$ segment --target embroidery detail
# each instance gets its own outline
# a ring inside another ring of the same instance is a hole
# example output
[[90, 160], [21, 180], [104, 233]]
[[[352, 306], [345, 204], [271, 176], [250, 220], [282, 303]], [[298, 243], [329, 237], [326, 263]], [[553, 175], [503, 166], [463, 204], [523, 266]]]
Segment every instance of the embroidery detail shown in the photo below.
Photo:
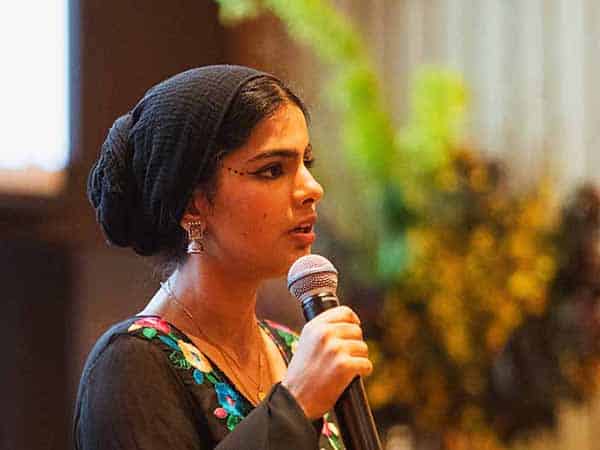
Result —
[[283, 340], [293, 356], [297, 348], [299, 338], [298, 334], [289, 328], [283, 325], [267, 320], [265, 320], [269, 327], [273, 329], [277, 334]]
[[335, 423], [331, 419], [330, 413], [326, 413], [323, 418], [323, 423], [322, 434], [327, 437], [330, 444], [334, 450], [342, 450], [341, 441], [339, 431]]
[[[341, 450], [345, 447], [343, 447], [339, 431], [335, 423], [332, 419], [330, 413], [326, 413], [323, 417], [323, 425], [321, 434], [325, 436], [334, 450]], [[274, 330], [283, 340], [293, 355], [296, 351], [299, 339], [299, 335], [286, 326], [267, 320], [265, 320], [269, 327]]]
[[171, 327], [169, 323], [160, 318], [156, 317], [145, 317], [137, 320], [130, 326], [128, 331], [131, 332], [144, 327], [153, 328], [163, 333], [168, 335], [171, 331]]
[[207, 358], [193, 345], [187, 343], [182, 340], [178, 340], [177, 343], [183, 354], [185, 358], [192, 366], [198, 370], [203, 373], [208, 373], [213, 370], [211, 365]]
[[298, 334], [294, 331], [288, 327], [286, 326], [270, 320], [265, 320], [266, 323], [272, 328], [278, 331], [281, 331], [286, 334], [297, 338]]
[[194, 382], [195, 380], [196, 384], [202, 384], [204, 381], [204, 375], [200, 370], [196, 369], [194, 369], [193, 374]]
[[160, 318], [141, 318], [133, 323], [127, 330], [131, 333], [140, 333], [145, 339], [152, 340], [158, 339], [172, 350], [169, 355], [170, 362], [178, 369], [192, 371], [192, 378], [196, 384], [201, 385], [207, 380], [214, 386], [220, 407], [214, 410], [214, 416], [221, 420], [226, 420], [225, 424], [231, 432], [249, 412], [251, 405], [232, 388], [213, 368], [210, 362], [193, 344], [186, 342], [179, 336], [175, 332], [169, 324]]
[[217, 418], [221, 419], [225, 419], [227, 417], [228, 413], [221, 407], [214, 409], [214, 414]]
[[[218, 419], [225, 422], [226, 427], [231, 431], [243, 420], [253, 407], [219, 374], [218, 368], [214, 368], [208, 359], [193, 344], [182, 339], [169, 323], [157, 317], [145, 317], [137, 320], [130, 325], [127, 332], [139, 334], [147, 340], [158, 340], [166, 345], [171, 349], [169, 359], [176, 368], [182, 370], [190, 370], [192, 378], [197, 385], [202, 385], [209, 382], [215, 390], [219, 406], [213, 411], [213, 415]], [[271, 321], [265, 320], [266, 325], [261, 323], [262, 327], [271, 337], [284, 354], [294, 354], [298, 343], [299, 337], [295, 332], [287, 327]], [[323, 418], [323, 426], [321, 433], [328, 441], [333, 450], [342, 450], [343, 447], [339, 431], [328, 412]], [[276, 339], [272, 332], [275, 332], [280, 339]], [[282, 340], [286, 347], [280, 344]]]
[[150, 339], [154, 338], [157, 334], [158, 333], [156, 329], [154, 328], [148, 328], [146, 327], [145, 329], [144, 327], [142, 332], [145, 338]]
[[175, 340], [168, 336], [159, 335], [158, 338], [164, 343], [174, 350], [180, 352], [181, 350]]
[[220, 381], [211, 373], [206, 373], [206, 377], [213, 385], [218, 383]]
[[231, 431], [242, 421], [243, 417], [231, 415], [229, 415], [227, 419], [227, 428]]
[[190, 368], [191, 366], [189, 363], [183, 356], [179, 351], [173, 350], [169, 356], [169, 360], [179, 369], [183, 369], [186, 370]]
[[243, 417], [244, 413], [242, 406], [242, 399], [236, 391], [231, 388], [228, 384], [223, 382], [220, 382], [214, 385], [219, 403], [221, 406], [229, 415], [233, 415]]

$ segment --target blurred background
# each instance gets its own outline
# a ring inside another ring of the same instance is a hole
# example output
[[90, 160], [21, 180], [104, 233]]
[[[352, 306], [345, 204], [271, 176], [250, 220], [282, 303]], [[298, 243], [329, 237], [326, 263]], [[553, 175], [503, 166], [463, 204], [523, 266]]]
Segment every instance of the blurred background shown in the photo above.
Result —
[[[245, 64], [274, 73], [289, 83], [311, 107], [311, 132], [317, 158], [316, 174], [328, 193], [322, 203], [317, 251], [331, 258], [342, 274], [340, 296], [361, 314], [377, 370], [368, 381], [369, 397], [388, 450], [537, 449], [600, 449], [600, 340], [600, 190], [600, 92], [595, 85], [600, 76], [600, 4], [593, 0], [294, 0], [169, 0], [48, 0], [44, 2], [24, 1], [5, 6], [0, 17], [0, 48], [3, 56], [0, 167], [0, 278], [4, 291], [0, 337], [5, 351], [0, 372], [0, 449], [70, 449], [70, 422], [80, 372], [91, 346], [108, 326], [139, 311], [159, 285], [153, 261], [105, 244], [85, 195], [86, 177], [113, 120], [130, 109], [150, 86], [187, 68], [216, 63]], [[261, 293], [260, 313], [300, 330], [302, 315], [280, 279], [271, 281]]]

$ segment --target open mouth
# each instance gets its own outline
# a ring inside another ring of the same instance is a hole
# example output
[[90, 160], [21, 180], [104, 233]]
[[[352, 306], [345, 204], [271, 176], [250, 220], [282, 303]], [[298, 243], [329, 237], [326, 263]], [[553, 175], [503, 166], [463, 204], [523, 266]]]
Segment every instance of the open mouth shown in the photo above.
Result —
[[307, 226], [302, 226], [294, 228], [292, 231], [294, 233], [311, 233], [313, 229], [313, 226], [311, 225], [305, 225]]

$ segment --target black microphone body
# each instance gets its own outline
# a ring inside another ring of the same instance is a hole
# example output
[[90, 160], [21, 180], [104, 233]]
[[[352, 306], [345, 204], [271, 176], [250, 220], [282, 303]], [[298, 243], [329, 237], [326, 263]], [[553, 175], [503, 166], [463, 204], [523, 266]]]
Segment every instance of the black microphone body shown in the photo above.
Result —
[[[345, 446], [347, 450], [383, 450], [372, 414], [366, 395], [364, 386], [361, 378], [356, 376], [339, 397], [334, 408]], [[339, 301], [336, 295], [332, 293], [318, 293], [304, 298], [301, 304], [306, 321], [309, 321], [322, 312], [328, 309], [339, 306]]]

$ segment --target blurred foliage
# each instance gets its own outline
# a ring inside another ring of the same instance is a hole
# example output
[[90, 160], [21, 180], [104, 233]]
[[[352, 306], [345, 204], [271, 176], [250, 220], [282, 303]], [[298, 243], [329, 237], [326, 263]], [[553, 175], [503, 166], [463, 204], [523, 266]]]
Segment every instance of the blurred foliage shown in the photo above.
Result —
[[[384, 104], [377, 77], [361, 39], [350, 23], [324, 0], [218, 0], [223, 19], [231, 23], [268, 10], [280, 17], [293, 37], [309, 45], [334, 73], [328, 92], [340, 115], [344, 150], [356, 171], [368, 182], [368, 195], [356, 195], [367, 221], [362, 221], [360, 254], [353, 255], [364, 262], [371, 281], [383, 298], [370, 346], [376, 369], [367, 386], [372, 405], [388, 423], [403, 419], [420, 432], [439, 434], [447, 450], [502, 449], [511, 438], [542, 425], [553, 425], [559, 402], [564, 399], [582, 400], [591, 395], [600, 379], [599, 317], [600, 275], [600, 193], [590, 186], [582, 187], [562, 208], [554, 194], [551, 179], [542, 179], [526, 189], [510, 190], [511, 176], [501, 165], [478, 150], [461, 145], [468, 102], [468, 91], [457, 73], [428, 67], [417, 73], [411, 92], [409, 121], [396, 131]], [[369, 292], [370, 288], [356, 284], [357, 292]]]
[[331, 6], [328, 1], [318, 0], [303, 0], [291, 2], [287, 0], [216, 0], [221, 6], [221, 17], [227, 23], [234, 23], [262, 10], [271, 12], [281, 18], [291, 36], [309, 46], [322, 60], [330, 65], [333, 79], [327, 90], [342, 117], [341, 123], [343, 128], [344, 146], [359, 165], [371, 171], [371, 177], [387, 176], [391, 156], [395, 153], [389, 150], [395, 147], [394, 132], [389, 115], [383, 106], [378, 79], [361, 39], [350, 23]]
[[[506, 440], [543, 425], [553, 425], [559, 401], [566, 399], [583, 400], [596, 389], [600, 359], [598, 315], [597, 309], [600, 291], [600, 264], [598, 234], [600, 227], [600, 195], [590, 187], [582, 188], [561, 214], [548, 181], [541, 182], [528, 192], [513, 192], [507, 188], [508, 175], [498, 165], [472, 150], [453, 150], [451, 165], [441, 170], [432, 185], [431, 202], [422, 210], [418, 220], [405, 231], [416, 252], [409, 265], [386, 290], [383, 312], [380, 316], [378, 339], [370, 344], [376, 369], [374, 376], [369, 380], [369, 396], [375, 409], [392, 407], [422, 432], [443, 432], [447, 439], [447, 449], [503, 448], [498, 438]], [[487, 444], [483, 448], [478, 440], [485, 437]]]
[[[371, 250], [376, 246], [381, 230], [377, 219], [381, 213], [381, 200], [380, 184], [369, 183], [371, 179], [392, 179], [390, 169], [396, 167], [415, 168], [406, 162], [402, 164], [397, 163], [405, 154], [399, 150], [395, 131], [382, 97], [379, 81], [362, 40], [349, 21], [331, 6], [328, 0], [302, 0], [291, 2], [287, 0], [217, 0], [224, 23], [232, 24], [263, 11], [273, 13], [281, 19], [291, 36], [311, 48], [328, 67], [331, 78], [323, 89], [339, 117], [340, 144], [344, 150], [345, 159], [351, 167], [360, 172], [365, 181], [356, 192], [355, 200], [363, 206], [365, 212], [350, 234], [345, 236], [354, 239], [353, 245], [360, 247], [365, 260], [363, 269], [372, 270], [376, 252]], [[347, 219], [339, 217], [334, 219], [339, 221]], [[410, 176], [401, 179], [412, 180]]]

